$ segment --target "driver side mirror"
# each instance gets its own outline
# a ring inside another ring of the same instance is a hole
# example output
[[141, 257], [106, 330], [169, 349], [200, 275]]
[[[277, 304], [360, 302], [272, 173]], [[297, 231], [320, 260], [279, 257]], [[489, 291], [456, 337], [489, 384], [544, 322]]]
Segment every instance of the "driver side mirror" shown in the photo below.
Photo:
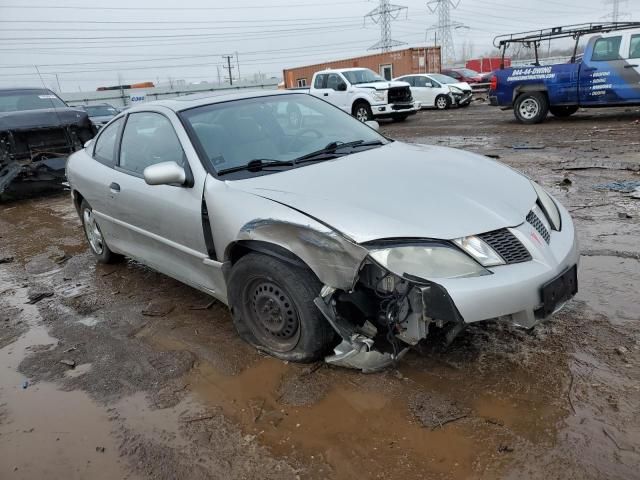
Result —
[[175, 162], [172, 161], [155, 164], [145, 168], [143, 174], [145, 182], [149, 185], [169, 185], [173, 184], [184, 185], [187, 178], [186, 171]]
[[347, 86], [346, 83], [342, 82], [337, 85], [337, 91], [345, 91], [347, 90]]

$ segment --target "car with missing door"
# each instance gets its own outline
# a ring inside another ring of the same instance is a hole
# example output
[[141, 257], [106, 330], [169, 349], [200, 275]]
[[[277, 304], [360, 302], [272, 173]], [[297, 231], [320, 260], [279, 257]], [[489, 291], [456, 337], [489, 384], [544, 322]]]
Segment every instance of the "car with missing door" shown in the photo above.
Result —
[[[470, 323], [493, 319], [528, 328], [551, 315], [576, 293], [578, 253], [575, 231], [568, 211], [534, 181], [495, 160], [460, 150], [394, 141], [325, 101], [303, 93], [264, 91], [175, 98], [136, 106], [114, 117], [84, 149], [70, 157], [67, 170], [73, 203], [78, 210], [91, 251], [100, 262], [113, 262], [127, 256], [207, 293], [229, 306], [237, 332], [254, 346], [281, 359], [306, 362], [324, 358], [329, 363], [369, 370], [379, 369], [402, 356], [407, 349], [439, 331], [451, 340]], [[301, 115], [291, 122], [292, 105]]]

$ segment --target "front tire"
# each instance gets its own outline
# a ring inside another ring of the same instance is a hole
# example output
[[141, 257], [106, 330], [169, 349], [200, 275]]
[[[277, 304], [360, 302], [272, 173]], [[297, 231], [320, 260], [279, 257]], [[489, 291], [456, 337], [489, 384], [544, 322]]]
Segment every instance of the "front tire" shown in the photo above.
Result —
[[575, 106], [558, 106], [556, 107], [550, 107], [549, 109], [550, 113], [556, 117], [563, 118], [568, 117], [572, 115], [578, 111], [579, 107]]
[[86, 200], [82, 200], [80, 208], [80, 216], [87, 241], [92, 252], [99, 263], [107, 264], [119, 262], [122, 258], [120, 255], [116, 254], [109, 249], [99, 226], [96, 220], [91, 207]]
[[362, 122], [373, 120], [373, 116], [370, 105], [367, 102], [361, 101], [355, 104], [353, 108], [353, 112], [352, 113], [354, 117]]
[[229, 279], [229, 303], [231, 307], [233, 322], [240, 336], [258, 349], [282, 360], [301, 362], [312, 362], [322, 358], [335, 346], [336, 333], [319, 311], [313, 302], [318, 295], [322, 286], [313, 273], [305, 267], [293, 265], [266, 255], [250, 253], [239, 260], [232, 268]]
[[534, 124], [541, 123], [546, 117], [549, 111], [549, 103], [546, 95], [541, 92], [528, 92], [520, 95], [516, 100], [514, 107], [514, 113], [518, 122], [525, 124]]
[[441, 110], [445, 110], [450, 108], [452, 103], [450, 98], [448, 96], [444, 95], [438, 95], [435, 100], [434, 105], [436, 109]]

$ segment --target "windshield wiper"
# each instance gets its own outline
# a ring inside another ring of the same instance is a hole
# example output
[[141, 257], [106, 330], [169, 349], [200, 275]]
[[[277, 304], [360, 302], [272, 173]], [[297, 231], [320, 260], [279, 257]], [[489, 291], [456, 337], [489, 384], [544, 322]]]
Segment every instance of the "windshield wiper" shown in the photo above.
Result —
[[380, 145], [385, 145], [381, 140], [366, 141], [362, 140], [351, 141], [346, 143], [337, 141], [331, 142], [322, 149], [302, 156], [294, 160], [295, 164], [297, 164], [308, 161], [330, 159], [338, 155], [336, 152], [344, 148], [355, 147], [362, 147]]
[[293, 166], [295, 161], [283, 161], [271, 159], [253, 159], [246, 164], [221, 170], [216, 173], [220, 176], [226, 174], [246, 170], [252, 172], [257, 172], [262, 170], [266, 167], [279, 166]]

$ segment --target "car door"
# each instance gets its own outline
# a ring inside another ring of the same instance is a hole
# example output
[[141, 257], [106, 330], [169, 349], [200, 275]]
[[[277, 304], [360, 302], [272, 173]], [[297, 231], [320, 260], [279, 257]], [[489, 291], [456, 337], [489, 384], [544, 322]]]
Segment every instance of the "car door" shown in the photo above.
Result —
[[434, 106], [436, 94], [435, 95], [435, 90], [432, 85], [432, 80], [425, 76], [421, 75], [414, 77], [414, 86], [411, 90], [416, 92], [423, 106], [432, 107]]
[[330, 73], [327, 77], [326, 89], [325, 90], [324, 99], [329, 101], [333, 104], [346, 111], [350, 111], [350, 106], [347, 101], [349, 96], [347, 89], [347, 82], [337, 73]]
[[[118, 163], [111, 176], [112, 208], [113, 221], [121, 226], [121, 236], [117, 240], [118, 249], [158, 270], [193, 286], [212, 293], [220, 289], [219, 276], [212, 272], [203, 226], [203, 190], [207, 175], [198, 158], [187, 136], [174, 113], [168, 112], [152, 111], [133, 112], [128, 115], [121, 136]], [[145, 168], [160, 163], [174, 161], [186, 170], [188, 182], [184, 185], [147, 185], [143, 175]]]
[[601, 37], [595, 37], [590, 40], [586, 48], [579, 74], [580, 94], [580, 102], [585, 105], [609, 105], [626, 103], [624, 96], [625, 84], [624, 79], [626, 62], [621, 55], [623, 36], [621, 34]]

